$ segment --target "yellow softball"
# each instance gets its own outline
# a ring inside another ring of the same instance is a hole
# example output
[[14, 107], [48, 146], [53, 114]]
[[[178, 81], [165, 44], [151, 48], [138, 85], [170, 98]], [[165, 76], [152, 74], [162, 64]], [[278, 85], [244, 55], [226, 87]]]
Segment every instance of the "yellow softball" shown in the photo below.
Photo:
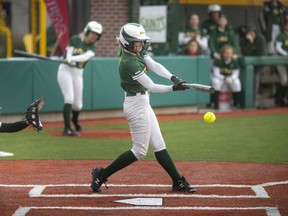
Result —
[[216, 119], [216, 117], [214, 113], [212, 112], [206, 112], [203, 117], [203, 118], [206, 123], [210, 124], [214, 123], [214, 122]]

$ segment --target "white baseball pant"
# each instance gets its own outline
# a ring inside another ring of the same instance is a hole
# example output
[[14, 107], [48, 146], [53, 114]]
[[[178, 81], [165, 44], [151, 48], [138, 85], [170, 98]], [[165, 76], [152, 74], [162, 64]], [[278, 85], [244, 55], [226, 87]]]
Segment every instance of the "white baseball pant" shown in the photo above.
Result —
[[131, 151], [134, 153], [135, 157], [139, 160], [143, 159], [146, 155], [148, 150], [149, 142], [152, 147], [154, 152], [158, 152], [166, 149], [165, 143], [161, 133], [157, 118], [150, 104], [149, 94], [146, 91], [146, 94], [142, 95], [138, 92], [136, 96], [126, 96], [125, 100], [123, 105], [124, 113], [128, 121], [129, 126], [133, 144]]
[[60, 64], [58, 71], [57, 78], [57, 80], [64, 98], [64, 103], [71, 104], [74, 111], [79, 111], [82, 109], [83, 105], [83, 69], [78, 68], [74, 67], [71, 67], [65, 64]]

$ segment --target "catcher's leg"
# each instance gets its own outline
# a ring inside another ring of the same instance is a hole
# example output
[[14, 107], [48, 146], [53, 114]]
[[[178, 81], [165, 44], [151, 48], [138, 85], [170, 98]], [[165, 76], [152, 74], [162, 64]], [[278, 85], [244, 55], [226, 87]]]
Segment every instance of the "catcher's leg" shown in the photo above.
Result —
[[24, 121], [20, 121], [12, 123], [1, 123], [0, 121], [0, 132], [4, 132], [11, 133], [20, 131], [26, 128], [29, 124], [28, 125], [27, 121], [23, 120]]

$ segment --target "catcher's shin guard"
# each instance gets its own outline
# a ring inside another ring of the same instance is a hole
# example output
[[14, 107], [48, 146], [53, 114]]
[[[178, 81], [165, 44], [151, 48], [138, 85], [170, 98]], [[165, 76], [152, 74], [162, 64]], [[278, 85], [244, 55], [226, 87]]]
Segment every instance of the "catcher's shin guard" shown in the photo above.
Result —
[[94, 168], [93, 167], [91, 175], [92, 173], [91, 187], [94, 193], [95, 192], [101, 192], [100, 186], [104, 183], [106, 188], [108, 189], [107, 185], [106, 184], [107, 179], [102, 176], [101, 177], [101, 173], [103, 169], [104, 168]]
[[197, 191], [195, 187], [193, 187], [187, 182], [183, 176], [178, 180], [179, 181], [173, 182], [172, 189], [174, 191], [180, 191], [190, 193], [195, 193]]

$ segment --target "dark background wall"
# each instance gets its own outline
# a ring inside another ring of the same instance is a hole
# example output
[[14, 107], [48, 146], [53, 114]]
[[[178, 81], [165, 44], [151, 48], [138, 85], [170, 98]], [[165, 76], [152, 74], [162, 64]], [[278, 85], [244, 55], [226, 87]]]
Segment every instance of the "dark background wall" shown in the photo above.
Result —
[[[249, 23], [249, 22], [258, 25], [258, 20], [259, 14], [261, 10], [261, 6], [231, 6], [226, 5], [222, 6], [222, 8], [223, 13], [227, 16], [229, 23], [236, 29], [240, 26]], [[200, 19], [200, 23], [204, 22], [208, 17], [208, 5], [180, 5], [180, 11], [181, 27], [185, 27], [188, 18], [191, 13], [195, 13], [199, 15]]]

